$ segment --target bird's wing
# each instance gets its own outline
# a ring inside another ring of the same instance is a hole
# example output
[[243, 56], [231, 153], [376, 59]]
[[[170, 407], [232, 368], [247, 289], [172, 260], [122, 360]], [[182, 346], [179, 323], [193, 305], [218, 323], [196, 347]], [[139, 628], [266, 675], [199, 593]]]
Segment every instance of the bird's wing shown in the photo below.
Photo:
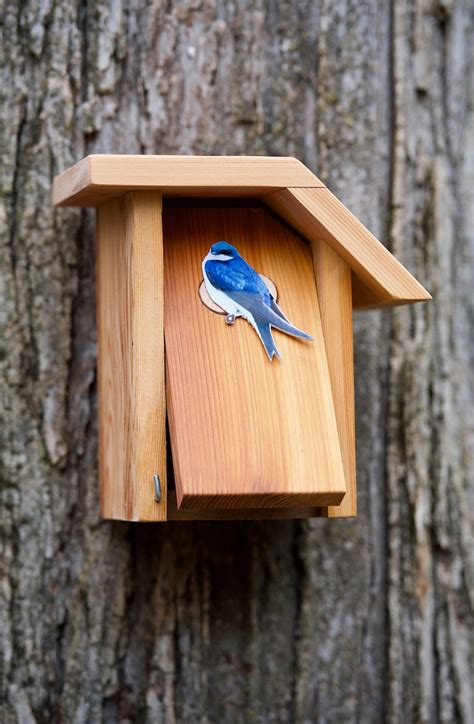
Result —
[[275, 300], [272, 294], [271, 296], [270, 305], [273, 312], [279, 316], [282, 319], [287, 322], [291, 324], [288, 318], [281, 309]]
[[229, 262], [223, 263], [216, 261], [208, 261], [205, 265], [205, 271], [211, 284], [215, 287], [226, 292], [230, 289], [238, 290], [242, 290], [245, 288], [246, 282], [245, 274], [237, 268], [235, 269], [230, 269]]
[[265, 282], [263, 278], [262, 281], [269, 295], [269, 301], [268, 303], [272, 310], [282, 319], [287, 322], [291, 324], [288, 318], [281, 309], [277, 303], [273, 295], [271, 290]]
[[227, 293], [228, 290], [233, 290], [246, 292], [250, 294], [258, 294], [269, 303], [270, 301], [270, 293], [257, 272], [241, 258], [237, 258], [226, 262], [208, 260], [205, 265], [205, 270], [211, 284], [221, 290]]
[[274, 312], [272, 308], [266, 304], [262, 295], [249, 293], [244, 291], [226, 290], [227, 295], [240, 306], [250, 313], [257, 324], [262, 323], [268, 324], [288, 334], [304, 339], [313, 340], [311, 336], [295, 327], [291, 323]]

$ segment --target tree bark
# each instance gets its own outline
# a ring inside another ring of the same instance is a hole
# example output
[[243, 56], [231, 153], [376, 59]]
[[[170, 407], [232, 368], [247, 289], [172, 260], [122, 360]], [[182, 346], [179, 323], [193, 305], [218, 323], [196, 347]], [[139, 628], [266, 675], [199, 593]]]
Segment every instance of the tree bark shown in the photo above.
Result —
[[[474, 8], [471, 0], [324, 1], [188, 0], [184, 2], [23, 0], [3, 7], [1, 311], [0, 362], [2, 421], [1, 489], [2, 545], [1, 601], [3, 722], [474, 722], [473, 682], [473, 353], [474, 103]], [[433, 303], [357, 315], [355, 325], [359, 518], [342, 521], [125, 524], [100, 521], [98, 513], [93, 212], [51, 209], [52, 176], [90, 152], [296, 155], [304, 161], [434, 294]]]

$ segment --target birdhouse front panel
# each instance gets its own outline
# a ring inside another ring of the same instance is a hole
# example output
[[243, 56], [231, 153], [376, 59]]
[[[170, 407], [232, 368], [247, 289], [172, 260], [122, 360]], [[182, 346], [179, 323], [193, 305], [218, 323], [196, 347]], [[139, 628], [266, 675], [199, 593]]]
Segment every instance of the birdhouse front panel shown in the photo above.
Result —
[[[165, 331], [168, 416], [178, 505], [183, 508], [234, 508], [339, 505], [346, 491], [310, 246], [260, 206], [164, 206]], [[243, 315], [229, 321], [226, 309], [210, 308], [198, 293], [207, 268], [204, 259], [210, 260], [211, 291], [222, 293], [222, 304], [232, 311], [232, 301], [238, 300]], [[277, 295], [276, 309], [283, 315], [281, 323], [264, 305], [266, 287], [254, 274], [263, 273]], [[274, 323], [267, 343], [265, 325], [255, 327], [245, 319], [249, 307], [257, 320], [270, 318]]]

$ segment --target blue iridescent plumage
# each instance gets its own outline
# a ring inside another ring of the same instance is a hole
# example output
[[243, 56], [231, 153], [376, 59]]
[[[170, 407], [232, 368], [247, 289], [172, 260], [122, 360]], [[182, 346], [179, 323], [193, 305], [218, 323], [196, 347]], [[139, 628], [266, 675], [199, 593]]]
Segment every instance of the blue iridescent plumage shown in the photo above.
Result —
[[228, 321], [232, 324], [237, 316], [245, 317], [258, 333], [270, 360], [275, 356], [281, 358], [272, 336], [271, 329], [273, 327], [293, 336], [312, 341], [311, 336], [293, 326], [279, 307], [270, 291], [260, 276], [240, 255], [236, 248], [224, 241], [213, 244], [203, 263], [203, 272], [207, 290], [212, 299], [228, 313]]

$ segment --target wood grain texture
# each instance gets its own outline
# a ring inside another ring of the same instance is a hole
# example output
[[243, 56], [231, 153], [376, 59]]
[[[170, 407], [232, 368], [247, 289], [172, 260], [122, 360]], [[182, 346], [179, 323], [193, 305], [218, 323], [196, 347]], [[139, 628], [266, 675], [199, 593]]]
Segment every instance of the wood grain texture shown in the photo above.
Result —
[[[233, 209], [169, 208], [164, 214], [165, 258], [165, 328], [167, 371], [167, 401], [177, 494], [180, 507], [225, 508], [312, 506], [339, 503], [346, 491], [310, 251], [308, 246], [263, 209]], [[278, 288], [280, 304], [294, 324], [314, 335], [315, 341], [309, 344], [274, 331], [283, 360], [270, 363], [255, 331], [241, 318], [230, 328], [221, 316], [208, 310], [199, 299], [198, 290], [202, 277], [201, 263], [211, 244], [222, 237], [231, 241], [254, 268], [272, 278]]]
[[234, 521], [257, 520], [296, 520], [310, 518], [317, 518], [322, 517], [327, 509], [319, 507], [297, 507], [275, 508], [260, 508], [256, 507], [244, 509], [240, 508], [216, 509], [193, 509], [179, 508], [175, 491], [168, 491], [168, 521]]
[[[327, 188], [288, 188], [265, 197], [263, 201], [311, 241], [325, 241], [342, 257], [364, 285], [370, 289], [369, 301], [365, 295], [360, 300], [361, 307], [391, 306], [413, 302], [429, 300], [431, 296], [413, 276], [403, 266]], [[358, 307], [359, 301], [356, 296], [353, 306]]]
[[259, 196], [276, 189], [291, 186], [324, 186], [298, 159], [287, 157], [245, 156], [181, 156], [149, 155], [95, 154], [86, 157], [56, 177], [53, 186], [53, 203], [62, 206], [97, 206], [132, 189], [151, 189], [160, 190], [167, 195], [188, 195], [211, 196], [228, 195]]
[[330, 506], [327, 510], [328, 517], [351, 517], [357, 515], [356, 460], [354, 377], [352, 317], [352, 274], [350, 268], [341, 257], [326, 242], [312, 242], [313, 259], [322, 326], [328, 363], [346, 485], [346, 494], [339, 507]]
[[[128, 520], [166, 520], [166, 494], [165, 402], [163, 314], [163, 254], [160, 193], [137, 191], [103, 205], [97, 212], [97, 291], [99, 394], [99, 452], [101, 491], [101, 512], [104, 517]], [[158, 504], [154, 499], [153, 476], [159, 473], [163, 497]]]

